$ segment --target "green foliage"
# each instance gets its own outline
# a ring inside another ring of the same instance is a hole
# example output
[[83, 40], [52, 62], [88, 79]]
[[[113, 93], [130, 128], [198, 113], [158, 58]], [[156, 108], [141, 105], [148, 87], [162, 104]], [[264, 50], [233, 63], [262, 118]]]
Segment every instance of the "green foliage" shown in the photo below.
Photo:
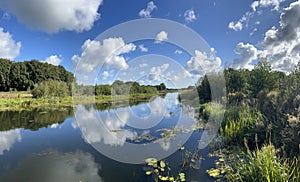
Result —
[[[266, 123], [264, 120], [262, 115], [259, 110], [252, 108], [248, 106], [243, 107], [230, 107], [226, 109], [225, 115], [220, 129], [220, 133], [223, 138], [224, 143], [227, 144], [243, 145], [244, 138], [247, 138], [252, 148], [256, 142], [263, 143], [266, 138]], [[259, 134], [259, 138], [255, 138], [255, 134]]]
[[11, 62], [7, 59], [0, 59], [0, 91], [9, 91], [9, 87], [10, 83], [9, 77], [11, 66]]
[[0, 91], [7, 91], [11, 90], [22, 91], [31, 90], [34, 88], [35, 84], [40, 83], [47, 80], [56, 80], [68, 83], [72, 83], [75, 79], [72, 73], [67, 71], [61, 66], [55, 66], [47, 63], [43, 63], [36, 60], [27, 61], [21, 62], [13, 62], [9, 60], [5, 59], [0, 59]]
[[71, 94], [68, 86], [67, 83], [60, 81], [52, 80], [48, 80], [50, 81], [45, 81], [38, 84], [37, 84], [32, 92], [33, 97], [36, 98], [60, 98], [65, 97]]
[[97, 85], [95, 89], [96, 91], [96, 95], [111, 95], [112, 89], [113, 88], [109, 85]]
[[283, 159], [277, 156], [276, 151], [273, 145], [269, 144], [264, 146], [260, 149], [257, 149], [253, 152], [248, 149], [246, 153], [237, 154], [232, 161], [231, 168], [226, 176], [226, 178], [230, 181], [253, 182], [251, 181], [260, 182], [275, 182], [273, 181], [280, 182], [296, 182], [300, 181], [300, 166], [297, 160]]
[[[150, 86], [139, 85], [139, 83], [130, 81], [126, 82], [121, 81], [119, 80], [115, 80], [111, 87], [111, 93], [114, 95], [127, 95], [144, 94], [149, 94], [158, 93], [158, 89], [157, 91], [158, 86]], [[158, 87], [163, 87], [164, 84], [162, 84]]]

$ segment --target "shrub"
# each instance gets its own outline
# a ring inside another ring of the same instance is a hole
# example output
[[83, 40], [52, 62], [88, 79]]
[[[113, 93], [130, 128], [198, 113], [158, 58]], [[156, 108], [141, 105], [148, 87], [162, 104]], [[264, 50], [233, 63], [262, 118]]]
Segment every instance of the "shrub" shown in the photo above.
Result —
[[47, 80], [49, 81], [45, 81], [38, 84], [37, 83], [35, 87], [32, 91], [32, 94], [34, 98], [44, 98], [59, 97], [57, 98], [65, 97], [71, 94], [68, 86], [67, 83], [61, 81], [51, 80]]

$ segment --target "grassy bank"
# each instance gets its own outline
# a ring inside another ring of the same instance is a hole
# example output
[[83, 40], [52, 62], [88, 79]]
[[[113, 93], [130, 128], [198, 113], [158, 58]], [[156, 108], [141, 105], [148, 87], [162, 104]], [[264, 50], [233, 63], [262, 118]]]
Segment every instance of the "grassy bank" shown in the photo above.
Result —
[[62, 98], [51, 97], [49, 98], [31, 98], [29, 93], [25, 92], [4, 92], [5, 96], [1, 97], [0, 100], [0, 111], [7, 110], [28, 110], [39, 107], [71, 107], [75, 105], [82, 104], [100, 103], [125, 101], [127, 100], [131, 100], [150, 97], [164, 94], [166, 93], [152, 94], [144, 94], [128, 95], [106, 96], [76, 96], [74, 97], [70, 96]]
[[[224, 118], [219, 131], [219, 140], [216, 141], [213, 147], [214, 154], [223, 160], [216, 161], [216, 168], [213, 168], [207, 171], [209, 175], [219, 180], [230, 181], [255, 181], [262, 182], [266, 181], [270, 182], [275, 181], [285, 182], [289, 181], [293, 182], [300, 181], [300, 166], [299, 162], [300, 158], [300, 145], [292, 145], [295, 150], [299, 149], [299, 151], [292, 156], [288, 156], [292, 154], [291, 150], [282, 146], [288, 146], [292, 144], [285, 139], [295, 140], [293, 138], [283, 135], [283, 130], [289, 133], [298, 132], [297, 128], [287, 127], [289, 128], [279, 128], [280, 126], [268, 121], [266, 117], [262, 115], [261, 111], [255, 107], [249, 107], [251, 106], [227, 106]], [[216, 111], [210, 109], [209, 110], [211, 103], [205, 104], [204, 115], [208, 115]], [[277, 146], [279, 142], [281, 144]]]

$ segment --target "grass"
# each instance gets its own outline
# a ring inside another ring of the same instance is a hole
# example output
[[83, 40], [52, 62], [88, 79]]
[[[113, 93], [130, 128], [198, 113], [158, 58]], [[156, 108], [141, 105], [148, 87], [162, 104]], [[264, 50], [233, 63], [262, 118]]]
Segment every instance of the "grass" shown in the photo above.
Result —
[[[22, 110], [31, 109], [39, 107], [71, 107], [75, 105], [82, 104], [101, 103], [115, 101], [122, 101], [126, 100], [144, 98], [148, 97], [157, 96], [157, 94], [139, 94], [137, 95], [129, 95], [107, 96], [104, 95], [100, 96], [76, 96], [74, 97], [70, 96], [62, 98], [53, 97], [47, 98], [36, 98], [14, 97], [10, 97], [0, 98], [0, 111], [7, 110]], [[20, 94], [17, 92], [13, 94]]]
[[246, 153], [243, 153], [236, 156], [226, 177], [230, 181], [235, 181], [248, 182], [252, 181], [259, 182], [296, 182], [300, 181], [300, 167], [298, 159], [293, 160], [289, 159], [285, 159], [281, 158], [276, 155], [276, 150], [272, 144], [267, 144], [269, 145], [265, 145], [260, 149], [257, 148], [255, 151], [250, 151], [248, 148]]
[[258, 132], [258, 131], [253, 132], [255, 131], [254, 130], [258, 129], [259, 124], [264, 125], [264, 121], [261, 113], [256, 109], [252, 108], [248, 106], [243, 106], [245, 107], [231, 107], [227, 108], [225, 114], [220, 131], [221, 136], [224, 138], [224, 142], [228, 144], [243, 144], [244, 137], [249, 137], [249, 135]]

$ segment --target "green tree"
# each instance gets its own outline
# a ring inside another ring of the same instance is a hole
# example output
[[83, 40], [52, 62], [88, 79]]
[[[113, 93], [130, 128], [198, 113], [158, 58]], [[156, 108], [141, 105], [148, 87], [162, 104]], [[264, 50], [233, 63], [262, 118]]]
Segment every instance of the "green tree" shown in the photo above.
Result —
[[10, 81], [9, 76], [11, 67], [11, 63], [10, 60], [6, 59], [0, 59], [0, 91], [9, 91]]
[[55, 80], [47, 80], [49, 81], [44, 81], [40, 83], [37, 84], [32, 92], [33, 97], [38, 98], [48, 98], [55, 97], [60, 98], [65, 97], [71, 94], [68, 86], [66, 82], [59, 81]]

